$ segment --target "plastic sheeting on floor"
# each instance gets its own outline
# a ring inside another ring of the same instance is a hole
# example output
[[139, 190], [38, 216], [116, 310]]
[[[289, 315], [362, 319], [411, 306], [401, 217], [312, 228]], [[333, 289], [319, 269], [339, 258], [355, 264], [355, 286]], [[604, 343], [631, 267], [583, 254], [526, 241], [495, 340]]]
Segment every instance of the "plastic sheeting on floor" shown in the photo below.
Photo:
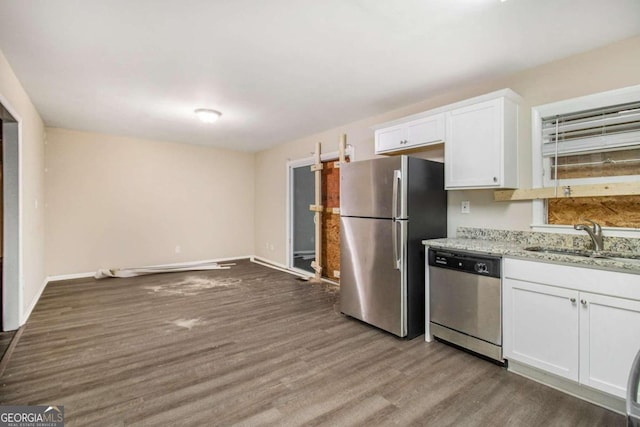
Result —
[[178, 264], [163, 265], [133, 268], [99, 269], [94, 276], [96, 279], [111, 278], [125, 278], [153, 274], [174, 272], [195, 271], [201, 271], [221, 269], [229, 269], [235, 263], [228, 263], [222, 264], [212, 261], [207, 261], [203, 262], [194, 262]]

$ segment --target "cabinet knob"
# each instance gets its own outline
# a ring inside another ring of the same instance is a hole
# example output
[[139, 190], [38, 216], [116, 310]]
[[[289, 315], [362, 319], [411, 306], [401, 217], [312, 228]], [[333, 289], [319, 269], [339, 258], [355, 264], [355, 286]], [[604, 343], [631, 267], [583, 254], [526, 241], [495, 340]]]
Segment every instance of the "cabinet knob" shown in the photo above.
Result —
[[587, 305], [587, 301], [585, 299], [581, 299], [580, 301], [583, 306], [586, 306]]
[[576, 298], [570, 298], [571, 303], [575, 303], [576, 302]]

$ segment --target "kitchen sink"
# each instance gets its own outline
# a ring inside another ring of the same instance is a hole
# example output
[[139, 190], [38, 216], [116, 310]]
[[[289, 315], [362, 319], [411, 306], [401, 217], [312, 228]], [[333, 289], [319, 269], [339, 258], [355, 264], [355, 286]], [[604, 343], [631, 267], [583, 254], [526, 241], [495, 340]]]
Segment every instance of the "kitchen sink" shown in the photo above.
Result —
[[577, 256], [588, 258], [594, 258], [607, 259], [622, 262], [629, 262], [635, 264], [640, 264], [640, 254], [629, 254], [609, 252], [595, 252], [591, 250], [577, 249], [553, 247], [532, 246], [528, 247], [525, 247], [524, 250], [532, 252], [555, 254]]

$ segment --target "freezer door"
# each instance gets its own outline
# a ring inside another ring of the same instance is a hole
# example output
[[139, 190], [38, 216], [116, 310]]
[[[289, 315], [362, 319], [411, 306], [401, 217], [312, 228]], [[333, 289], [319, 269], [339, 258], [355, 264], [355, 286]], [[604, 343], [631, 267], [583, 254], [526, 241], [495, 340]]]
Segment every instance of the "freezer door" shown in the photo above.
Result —
[[340, 290], [340, 306], [343, 313], [373, 325], [402, 337], [406, 335], [406, 282], [405, 278], [403, 238], [406, 234], [406, 222], [378, 219], [341, 217], [341, 267]]
[[342, 216], [348, 216], [378, 218], [396, 218], [405, 216], [402, 197], [404, 188], [401, 177], [403, 169], [402, 165], [407, 162], [406, 156], [400, 156], [347, 163], [340, 166], [340, 212]]

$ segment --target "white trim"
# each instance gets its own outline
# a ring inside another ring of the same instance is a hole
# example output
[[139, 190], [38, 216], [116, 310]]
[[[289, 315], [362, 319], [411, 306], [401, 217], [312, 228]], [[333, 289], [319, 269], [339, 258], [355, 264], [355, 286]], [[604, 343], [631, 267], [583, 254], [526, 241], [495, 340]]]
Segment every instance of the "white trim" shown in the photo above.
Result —
[[315, 274], [312, 272], [307, 271], [300, 268], [294, 267], [286, 269], [299, 275], [311, 278], [315, 277]]
[[[297, 276], [307, 280], [310, 280], [314, 278], [314, 275], [303, 270], [295, 268], [290, 269], [280, 263], [273, 261], [257, 256], [251, 256], [251, 262], [270, 268], [287, 273]], [[339, 287], [340, 283], [336, 281], [323, 277], [322, 277], [320, 281], [331, 284]]]
[[[315, 160], [314, 156], [287, 161], [286, 168], [287, 168], [286, 177], [286, 228], [287, 232], [286, 236], [285, 253], [287, 265], [283, 267], [289, 270], [294, 270], [293, 253], [293, 191], [293, 169], [295, 168], [314, 165]], [[339, 160], [339, 151], [333, 151], [325, 154], [321, 154], [321, 161]], [[355, 161], [355, 147], [348, 144], [345, 148], [345, 157], [349, 157], [350, 161]]]
[[[132, 268], [155, 268], [162, 267], [185, 266], [201, 264], [206, 263], [235, 261], [234, 260], [252, 259], [250, 255], [244, 255], [246, 256], [227, 257], [223, 258], [211, 259], [196, 261], [191, 261], [172, 263], [167, 264], [149, 265], [138, 267], [129, 267]], [[97, 272], [86, 272], [82, 273], [76, 273], [57, 275], [47, 277], [47, 282], [53, 282], [65, 280], [77, 279], [94, 277]]]
[[95, 276], [95, 272], [87, 272], [83, 273], [78, 273], [68, 274], [49, 276], [47, 278], [48, 283], [66, 280], [80, 279], [85, 278], [90, 278]]
[[508, 371], [573, 396], [623, 415], [625, 415], [625, 400], [609, 394], [558, 376], [553, 374], [514, 360], [509, 360]]
[[45, 278], [43, 281], [39, 290], [32, 300], [29, 305], [26, 309], [22, 314], [21, 322], [21, 326], [25, 324], [30, 316], [41, 296], [48, 283], [48, 278]]
[[[2, 329], [6, 331], [18, 329], [23, 323], [21, 323], [23, 316], [24, 308], [23, 304], [24, 284], [23, 261], [23, 165], [23, 120], [21, 116], [8, 100], [0, 92], [0, 103], [5, 110], [10, 114], [17, 124], [18, 128], [17, 137], [17, 183], [18, 187], [17, 196], [17, 207], [18, 211], [17, 224], [17, 244], [18, 250], [16, 271], [17, 269], [17, 280], [14, 284], [3, 277], [3, 285], [2, 290], [3, 294], [2, 303], [5, 307], [0, 307], [3, 318], [2, 321]], [[8, 306], [12, 306], [17, 307], [17, 310], [9, 310], [4, 308]], [[3, 223], [3, 227], [6, 227], [6, 214]], [[5, 239], [4, 243], [3, 253], [6, 253]], [[9, 235], [3, 229], [3, 236]], [[4, 277], [4, 267], [2, 273]]]
[[583, 96], [560, 101], [533, 107], [533, 108], [540, 112], [542, 118], [554, 115], [564, 114], [575, 111], [587, 110], [601, 107], [604, 105], [611, 105], [627, 103], [640, 100], [640, 85], [636, 85], [617, 89]]
[[309, 278], [312, 276], [308, 275], [302, 274], [288, 268], [283, 264], [261, 257], [255, 255], [250, 258], [251, 262], [270, 268], [277, 270], [297, 276], [304, 278]]

